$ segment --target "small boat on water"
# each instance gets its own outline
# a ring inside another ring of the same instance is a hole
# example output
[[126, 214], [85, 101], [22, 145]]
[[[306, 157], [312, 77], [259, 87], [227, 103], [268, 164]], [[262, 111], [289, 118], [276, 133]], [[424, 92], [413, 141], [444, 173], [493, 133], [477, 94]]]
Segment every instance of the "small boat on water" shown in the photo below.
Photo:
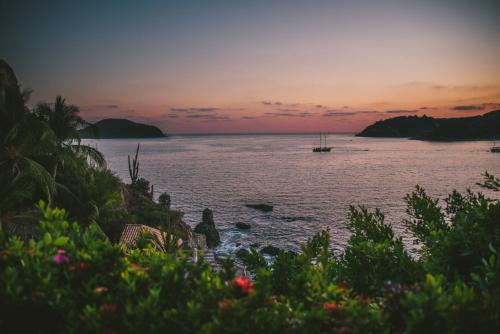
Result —
[[[320, 133], [320, 146], [318, 147], [313, 147], [312, 151], [315, 152], [330, 152], [333, 147], [326, 146], [326, 134], [322, 133]], [[324, 141], [324, 146], [323, 144]]]

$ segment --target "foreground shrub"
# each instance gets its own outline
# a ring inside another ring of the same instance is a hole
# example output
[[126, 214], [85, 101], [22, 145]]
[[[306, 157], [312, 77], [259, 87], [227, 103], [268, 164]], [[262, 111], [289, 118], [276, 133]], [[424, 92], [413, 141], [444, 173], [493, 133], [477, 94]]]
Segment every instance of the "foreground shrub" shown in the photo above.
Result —
[[384, 216], [380, 211], [370, 212], [364, 208], [351, 208], [350, 215], [350, 222], [348, 226], [352, 233], [347, 246], [341, 258], [341, 276], [354, 288], [357, 293], [372, 295], [380, 294], [384, 285], [389, 282], [407, 285], [414, 283], [422, 277], [422, 273], [416, 262], [406, 251], [401, 237], [396, 238], [392, 229], [388, 224], [384, 223]]
[[[359, 332], [380, 326], [381, 311], [365, 302], [349, 297], [348, 289], [337, 287], [319, 267], [311, 264], [302, 270], [274, 274], [270, 269], [263, 269], [254, 282], [244, 278], [235, 278], [233, 268], [217, 273], [204, 261], [195, 264], [181, 251], [175, 255], [159, 252], [150, 247], [125, 252], [121, 246], [111, 244], [93, 223], [86, 230], [76, 223], [68, 223], [65, 210], [45, 208], [42, 204], [44, 218], [41, 222], [37, 240], [24, 243], [16, 237], [7, 237], [0, 232], [0, 332], [39, 332], [46, 333], [69, 332], [147, 332], [212, 333], [257, 332], [276, 333], [342, 329]], [[302, 293], [295, 285], [279, 291], [277, 283], [284, 281], [284, 275], [290, 275], [292, 284], [306, 284]], [[313, 249], [312, 244], [305, 248]]]
[[235, 276], [234, 260], [224, 260], [219, 273], [203, 260], [193, 264], [187, 250], [161, 252], [154, 249], [151, 242], [145, 242], [142, 248], [126, 251], [103, 236], [96, 224], [90, 224], [86, 229], [80, 224], [67, 222], [66, 211], [40, 205], [43, 215], [36, 239], [25, 243], [0, 231], [0, 332], [70, 333], [75, 332], [104, 333], [171, 333], [431, 333], [491, 333], [500, 331], [500, 264], [498, 236], [498, 202], [479, 194], [451, 194], [443, 209], [421, 189], [408, 197], [410, 219], [406, 222], [419, 245], [420, 258], [411, 257], [378, 211], [372, 212], [365, 209], [351, 209], [349, 228], [353, 233], [343, 254], [335, 255], [330, 248], [329, 232], [325, 231], [311, 238], [298, 254], [281, 251], [270, 264], [255, 249], [244, 257], [253, 278]]

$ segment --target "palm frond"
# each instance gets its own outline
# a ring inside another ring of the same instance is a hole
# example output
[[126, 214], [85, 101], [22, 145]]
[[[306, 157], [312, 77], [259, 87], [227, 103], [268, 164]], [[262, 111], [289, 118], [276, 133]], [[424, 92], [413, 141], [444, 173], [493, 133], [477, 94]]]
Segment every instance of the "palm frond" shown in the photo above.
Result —
[[99, 167], [101, 168], [105, 168], [106, 166], [106, 162], [103, 154], [95, 148], [87, 145], [77, 144], [79, 145], [73, 145], [73, 149], [78, 153], [81, 154], [89, 159]]
[[48, 171], [41, 165], [37, 162], [28, 158], [23, 158], [20, 164], [22, 166], [21, 173], [26, 173], [26, 176], [31, 178], [31, 179], [45, 190], [49, 200], [50, 201], [52, 197], [56, 190], [56, 184], [54, 180]]

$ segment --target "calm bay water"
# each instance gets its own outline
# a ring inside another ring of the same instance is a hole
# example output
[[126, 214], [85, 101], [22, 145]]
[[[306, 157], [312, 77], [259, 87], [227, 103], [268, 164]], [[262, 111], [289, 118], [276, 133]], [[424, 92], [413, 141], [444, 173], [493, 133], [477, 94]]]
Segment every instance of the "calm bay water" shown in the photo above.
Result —
[[[125, 181], [129, 183], [127, 155], [134, 155], [137, 142], [141, 142], [140, 161], [140, 175], [154, 184], [156, 196], [165, 191], [171, 195], [173, 207], [185, 212], [185, 221], [194, 227], [201, 219], [202, 210], [207, 207], [213, 210], [216, 224], [224, 243], [217, 251], [222, 254], [232, 253], [238, 249], [256, 243], [263, 245], [270, 244], [295, 251], [311, 236], [322, 229], [329, 228], [335, 249], [342, 249], [349, 235], [346, 226], [349, 205], [364, 205], [370, 208], [380, 208], [396, 231], [407, 239], [401, 221], [405, 216], [404, 196], [420, 184], [433, 196], [443, 198], [454, 189], [464, 191], [469, 187], [473, 190], [479, 190], [475, 183], [481, 180], [485, 169], [500, 176], [500, 155], [488, 152], [490, 142], [434, 143], [402, 139], [357, 138], [351, 135], [330, 135], [328, 141], [335, 149], [330, 153], [312, 153], [311, 148], [319, 141], [316, 135], [216, 135], [210, 136], [176, 136], [160, 139], [87, 140], [104, 153], [111, 169]], [[273, 213], [264, 213], [244, 206], [253, 203], [263, 203], [275, 205]], [[240, 231], [233, 225], [237, 222], [246, 222], [252, 226], [250, 230]], [[498, 195], [482, 190], [493, 197]]]

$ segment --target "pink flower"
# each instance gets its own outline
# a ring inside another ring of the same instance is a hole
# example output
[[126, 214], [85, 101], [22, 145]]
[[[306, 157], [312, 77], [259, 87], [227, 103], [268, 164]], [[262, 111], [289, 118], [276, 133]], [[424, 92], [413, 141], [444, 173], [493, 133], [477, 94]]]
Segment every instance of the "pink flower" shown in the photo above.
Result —
[[243, 293], [248, 294], [252, 292], [253, 292], [253, 283], [250, 279], [243, 277], [236, 277], [232, 282], [233, 285], [238, 287]]
[[66, 251], [63, 249], [59, 249], [56, 251], [56, 255], [53, 257], [53, 261], [57, 264], [59, 265], [64, 263], [68, 263], [69, 262], [69, 258], [66, 254]]

